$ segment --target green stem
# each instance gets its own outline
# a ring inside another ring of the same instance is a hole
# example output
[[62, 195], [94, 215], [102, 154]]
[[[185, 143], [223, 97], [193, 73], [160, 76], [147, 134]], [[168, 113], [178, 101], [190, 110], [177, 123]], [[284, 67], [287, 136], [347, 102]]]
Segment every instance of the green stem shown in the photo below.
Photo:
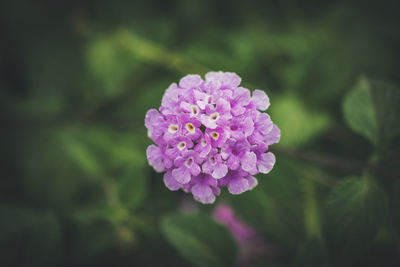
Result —
[[304, 196], [304, 201], [305, 203], [304, 214], [306, 233], [311, 237], [315, 237], [321, 240], [322, 238], [320, 221], [318, 207], [317, 200], [314, 183], [308, 180], [303, 180]]

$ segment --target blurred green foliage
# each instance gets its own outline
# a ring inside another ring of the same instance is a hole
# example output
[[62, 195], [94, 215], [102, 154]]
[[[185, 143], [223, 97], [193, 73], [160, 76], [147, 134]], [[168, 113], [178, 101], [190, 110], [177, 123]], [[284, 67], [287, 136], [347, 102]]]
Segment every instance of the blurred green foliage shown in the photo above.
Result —
[[234, 266], [235, 258], [231, 256], [236, 254], [236, 249], [232, 238], [226, 229], [219, 225], [218, 225], [207, 216], [191, 215], [171, 215], [164, 219], [162, 223], [163, 230], [168, 240], [181, 252], [182, 256], [186, 258], [195, 266]]
[[[0, 266], [234, 266], [240, 257], [246, 257], [247, 266], [399, 266], [400, 218], [400, 139], [400, 102], [398, 9], [394, 1], [364, 2], [336, 0], [328, 4], [313, 0], [301, 1], [171, 1], [66, 1], [56, 2], [17, 0], [0, 3], [1, 32], [0, 53], [0, 162], [1, 170], [0, 199]], [[272, 148], [277, 158], [276, 166], [269, 175], [258, 175], [259, 185], [252, 191], [235, 197], [224, 191], [217, 202], [231, 205], [240, 218], [254, 228], [260, 239], [272, 244], [275, 249], [254, 255], [233, 240], [225, 228], [210, 217], [213, 207], [192, 203], [183, 192], [170, 192], [164, 186], [161, 174], [156, 174], [147, 164], [145, 150], [150, 143], [143, 123], [146, 110], [159, 106], [163, 92], [169, 85], [188, 73], [204, 74], [211, 70], [234, 71], [242, 77], [246, 88], [266, 90], [271, 100], [270, 116], [282, 131], [281, 144]]]

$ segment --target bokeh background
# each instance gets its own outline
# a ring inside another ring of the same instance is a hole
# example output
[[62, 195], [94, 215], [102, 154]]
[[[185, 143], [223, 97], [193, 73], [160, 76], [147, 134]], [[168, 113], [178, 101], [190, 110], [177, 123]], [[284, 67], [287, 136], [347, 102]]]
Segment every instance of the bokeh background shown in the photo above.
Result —
[[[396, 135], [399, 123], [400, 36], [396, 1], [323, 1], [311, 0], [259, 1], [189, 1], [185, 0], [109, 1], [47, 1], [9, 0], [0, 2], [0, 167], [0, 266], [364, 266], [400, 266], [400, 166], [400, 141]], [[271, 99], [269, 113], [282, 132], [281, 142], [272, 148], [277, 158], [276, 166], [269, 175], [260, 175], [258, 188], [239, 196], [231, 196], [224, 190], [214, 205], [200, 205], [184, 192], [171, 192], [163, 185], [162, 176], [149, 167], [144, 153], [150, 142], [143, 124], [147, 109], [158, 107], [165, 89], [186, 74], [220, 70], [237, 72], [248, 88], [265, 90]], [[374, 121], [368, 127], [358, 127], [365, 116]], [[386, 128], [389, 137], [373, 139]], [[373, 92], [359, 98], [356, 92]]]

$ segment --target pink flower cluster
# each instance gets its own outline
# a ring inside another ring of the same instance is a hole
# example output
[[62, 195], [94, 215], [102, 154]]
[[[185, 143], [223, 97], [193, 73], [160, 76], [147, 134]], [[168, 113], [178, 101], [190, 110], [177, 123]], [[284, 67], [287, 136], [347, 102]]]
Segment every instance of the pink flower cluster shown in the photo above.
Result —
[[241, 78], [234, 73], [224, 72], [208, 72], [204, 80], [198, 75], [187, 75], [180, 80], [179, 85], [175, 83], [171, 84], [164, 94], [159, 111], [153, 108], [146, 113], [145, 125], [148, 130], [148, 136], [156, 143], [147, 147], [147, 157], [150, 165], [158, 172], [164, 172], [164, 183], [171, 190], [177, 190], [181, 188], [187, 192], [191, 192], [196, 200], [205, 203], [213, 203], [216, 195], [220, 195], [220, 187], [227, 186], [230, 193], [235, 194], [240, 194], [257, 186], [257, 181], [253, 174], [270, 172], [275, 162], [275, 156], [268, 150], [268, 146], [279, 141], [280, 137], [280, 130], [271, 120], [268, 114], [261, 112], [266, 110], [270, 105], [268, 96], [262, 90], [255, 90], [251, 95], [249, 90], [240, 86]]

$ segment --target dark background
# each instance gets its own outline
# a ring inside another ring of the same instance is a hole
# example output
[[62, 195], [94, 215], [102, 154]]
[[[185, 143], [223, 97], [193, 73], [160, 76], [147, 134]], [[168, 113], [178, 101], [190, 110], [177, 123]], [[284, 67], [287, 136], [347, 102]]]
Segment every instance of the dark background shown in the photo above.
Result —
[[[385, 198], [387, 210], [398, 211], [400, 143], [395, 137], [382, 153], [346, 124], [342, 109], [343, 99], [360, 79], [377, 79], [398, 87], [400, 63], [399, 7], [395, 1], [259, 1], [125, 1], [53, 1], [3, 0], [0, 4], [0, 248], [0, 266], [181, 266], [202, 265], [171, 241], [171, 233], [163, 223], [167, 217], [190, 213], [209, 219], [212, 211], [218, 203], [229, 203], [243, 221], [254, 228], [260, 238], [278, 249], [253, 253], [243, 264], [237, 261], [241, 252], [225, 257], [227, 266], [234, 264], [253, 266], [370, 266], [400, 266], [398, 222], [390, 215], [370, 212], [369, 206]], [[184, 192], [171, 192], [163, 185], [162, 174], [156, 174], [148, 165], [144, 150], [150, 143], [143, 124], [147, 109], [159, 107], [164, 89], [186, 74], [220, 70], [236, 72], [248, 88], [265, 90], [272, 101], [269, 113], [282, 132], [281, 142], [273, 148], [278, 162], [270, 175], [260, 175], [258, 188], [239, 196], [230, 196], [225, 190], [212, 206], [194, 203]], [[353, 221], [340, 216], [339, 224], [356, 226], [344, 234], [325, 226], [326, 201], [337, 183], [349, 176], [360, 177], [372, 167], [374, 175], [383, 189], [381, 196], [348, 212], [354, 215]], [[382, 216], [382, 224], [364, 227], [363, 221]], [[330, 237], [341, 234], [345, 237], [334, 242]], [[379, 152], [379, 163], [374, 162], [375, 151]], [[350, 244], [344, 252], [336, 248]], [[227, 248], [236, 242], [227, 239]], [[192, 237], [189, 231], [184, 243]], [[219, 246], [213, 252], [220, 256]], [[238, 244], [238, 251], [243, 251], [243, 246]], [[201, 235], [211, 234], [205, 229]]]

